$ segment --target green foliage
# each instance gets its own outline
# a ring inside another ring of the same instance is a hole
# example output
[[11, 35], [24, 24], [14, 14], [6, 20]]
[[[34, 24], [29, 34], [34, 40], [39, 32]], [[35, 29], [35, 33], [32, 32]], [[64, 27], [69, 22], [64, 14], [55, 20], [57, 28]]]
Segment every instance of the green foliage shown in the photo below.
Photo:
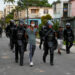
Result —
[[48, 13], [46, 16], [42, 16], [41, 19], [41, 24], [39, 26], [39, 31], [43, 25], [46, 25], [47, 21], [52, 19], [52, 18]]
[[36, 6], [47, 7], [51, 7], [51, 6], [48, 2], [48, 0], [20, 0], [19, 2], [18, 0], [18, 5], [22, 7], [20, 8], [26, 8], [28, 6]]
[[59, 27], [59, 23], [56, 19], [56, 21], [53, 21], [53, 25], [54, 23], [53, 28], [56, 32], [57, 31]]
[[2, 22], [2, 20], [0, 20], [0, 25]]
[[2, 20], [0, 20], [0, 24], [3, 29], [5, 25], [5, 22]]
[[9, 23], [10, 20], [13, 19], [13, 14], [11, 12], [10, 14], [6, 16], [5, 21], [7, 23]]
[[42, 22], [39, 26], [39, 31], [40, 31], [43, 25]]
[[12, 3], [16, 0], [4, 0], [4, 2], [12, 2]]
[[41, 19], [43, 25], [45, 25], [47, 22], [47, 20], [51, 20], [52, 18], [48, 13], [46, 16], [42, 16]]

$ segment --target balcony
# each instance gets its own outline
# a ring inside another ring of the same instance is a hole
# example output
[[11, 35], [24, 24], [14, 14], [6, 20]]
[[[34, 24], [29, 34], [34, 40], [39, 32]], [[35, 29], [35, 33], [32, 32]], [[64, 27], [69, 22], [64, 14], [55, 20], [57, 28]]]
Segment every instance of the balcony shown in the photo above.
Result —
[[28, 14], [29, 18], [39, 18], [41, 16], [38, 14], [29, 14], [29, 16]]

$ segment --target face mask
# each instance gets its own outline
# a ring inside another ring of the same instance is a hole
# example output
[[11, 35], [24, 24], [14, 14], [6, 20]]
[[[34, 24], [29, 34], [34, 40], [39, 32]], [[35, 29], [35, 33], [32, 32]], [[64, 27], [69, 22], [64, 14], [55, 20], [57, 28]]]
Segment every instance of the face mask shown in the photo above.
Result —
[[49, 28], [52, 28], [51, 24], [50, 26], [49, 24]]
[[34, 25], [36, 24], [31, 24], [32, 27], [36, 26]]

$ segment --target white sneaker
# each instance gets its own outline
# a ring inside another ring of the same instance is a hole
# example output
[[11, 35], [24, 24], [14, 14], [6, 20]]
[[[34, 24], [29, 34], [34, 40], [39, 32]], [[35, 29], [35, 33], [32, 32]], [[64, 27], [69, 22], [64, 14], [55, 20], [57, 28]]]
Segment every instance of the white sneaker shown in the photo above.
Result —
[[33, 62], [30, 62], [30, 65], [31, 67], [35, 65], [34, 64]]

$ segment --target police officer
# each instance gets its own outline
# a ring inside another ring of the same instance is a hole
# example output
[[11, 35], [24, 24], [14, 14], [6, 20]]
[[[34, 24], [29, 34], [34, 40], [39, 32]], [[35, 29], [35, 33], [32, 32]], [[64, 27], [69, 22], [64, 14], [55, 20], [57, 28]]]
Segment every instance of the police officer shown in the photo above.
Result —
[[72, 47], [74, 39], [74, 35], [72, 30], [71, 27], [70, 23], [66, 23], [66, 29], [64, 31], [64, 39], [66, 42], [66, 53], [69, 54], [70, 52], [70, 48]]
[[47, 24], [47, 29], [46, 33], [44, 37], [45, 41], [44, 42], [44, 48], [45, 46], [44, 51], [43, 58], [43, 62], [46, 63], [46, 58], [48, 54], [48, 49], [50, 52], [50, 65], [53, 65], [54, 53], [54, 51], [57, 47], [57, 42], [55, 38], [55, 32], [52, 28], [53, 24], [51, 21], [48, 21]]
[[15, 32], [15, 34], [16, 38], [15, 36], [16, 41], [16, 45], [15, 56], [15, 60], [17, 64], [18, 62], [18, 52], [20, 55], [20, 66], [23, 66], [24, 53], [24, 47], [25, 35], [25, 30], [23, 26], [24, 23], [23, 20], [20, 20], [19, 22], [19, 26], [17, 28]]
[[10, 43], [10, 47], [12, 51], [14, 47], [14, 42], [13, 35], [14, 35], [15, 23], [14, 25], [15, 21], [14, 20], [10, 20], [10, 24], [8, 29], [9, 33]]

